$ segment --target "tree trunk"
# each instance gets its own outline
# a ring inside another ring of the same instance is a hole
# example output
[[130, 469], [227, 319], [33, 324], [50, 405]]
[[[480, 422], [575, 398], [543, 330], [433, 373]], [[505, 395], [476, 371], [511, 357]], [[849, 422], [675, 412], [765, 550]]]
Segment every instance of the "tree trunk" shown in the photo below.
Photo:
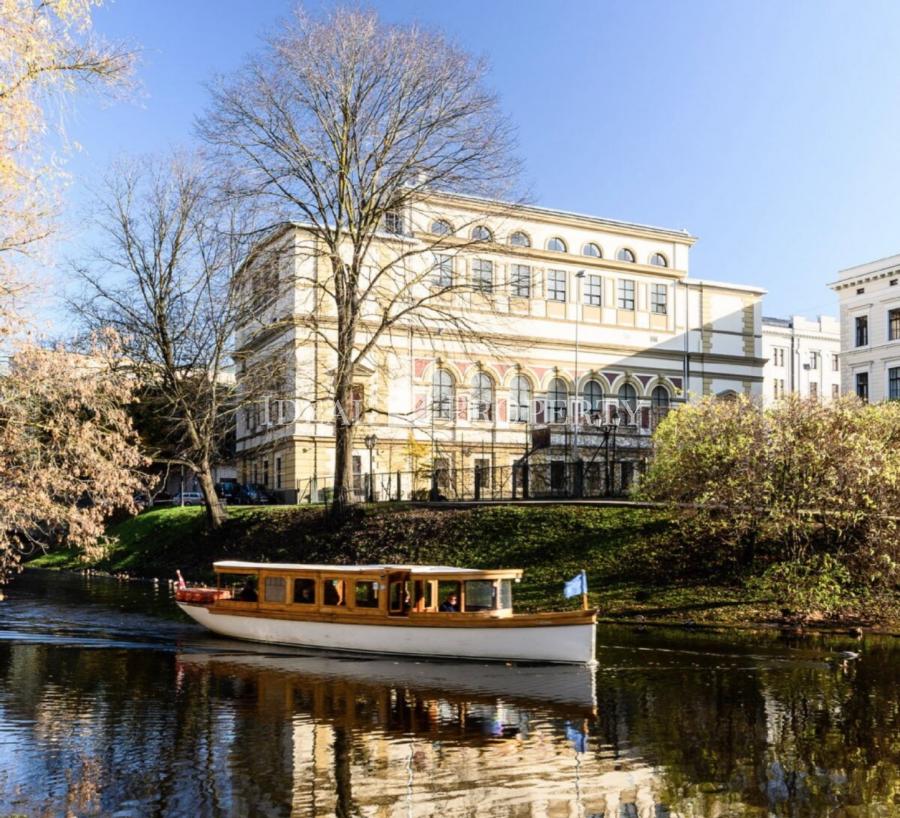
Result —
[[352, 467], [353, 428], [350, 414], [351, 410], [349, 402], [350, 390], [346, 384], [335, 389], [335, 428], [334, 433], [335, 453], [334, 490], [332, 504], [332, 513], [341, 517], [355, 500], [352, 482], [353, 475]]
[[207, 525], [210, 530], [215, 530], [221, 527], [227, 519], [227, 513], [224, 506], [220, 501], [216, 493], [211, 469], [208, 463], [204, 463], [198, 471], [198, 478], [205, 502], [207, 521]]

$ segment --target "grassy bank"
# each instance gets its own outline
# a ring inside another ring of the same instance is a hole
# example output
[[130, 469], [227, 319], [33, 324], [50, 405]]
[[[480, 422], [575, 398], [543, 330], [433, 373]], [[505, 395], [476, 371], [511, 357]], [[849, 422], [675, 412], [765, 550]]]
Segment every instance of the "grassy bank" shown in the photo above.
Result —
[[[668, 526], [666, 515], [654, 509], [558, 506], [546, 507], [499, 506], [468, 509], [438, 509], [385, 506], [358, 509], [352, 518], [338, 526], [329, 520], [320, 507], [233, 508], [225, 528], [212, 536], [205, 531], [201, 508], [155, 509], [110, 528], [113, 541], [105, 556], [86, 567], [143, 577], [172, 577], [177, 567], [190, 579], [210, 579], [210, 563], [221, 558], [269, 561], [361, 563], [404, 562], [463, 565], [473, 567], [520, 567], [526, 569], [525, 579], [517, 590], [517, 606], [525, 611], [574, 606], [579, 600], [563, 601], [562, 583], [583, 568], [588, 572], [591, 602], [607, 617], [705, 623], [740, 623], [775, 619], [779, 607], [772, 601], [755, 597], [739, 582], [713, 585], [707, 581], [681, 581], [648, 586], [641, 568], [641, 557]], [[31, 563], [38, 567], [86, 568], [76, 553], [61, 551], [44, 556]]]

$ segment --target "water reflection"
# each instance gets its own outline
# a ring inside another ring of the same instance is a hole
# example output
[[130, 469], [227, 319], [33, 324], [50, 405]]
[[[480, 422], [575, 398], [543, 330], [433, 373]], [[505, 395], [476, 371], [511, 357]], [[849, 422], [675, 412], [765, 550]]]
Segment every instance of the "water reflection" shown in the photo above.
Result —
[[99, 595], [75, 578], [31, 577], [13, 590], [0, 615], [0, 815], [237, 816], [560, 816], [634, 818], [746, 816], [894, 816], [900, 814], [900, 653], [890, 639], [866, 639], [859, 660], [844, 663], [837, 653], [847, 640], [783, 640], [771, 637], [601, 631], [597, 679], [578, 668], [527, 668], [333, 659], [209, 639], [189, 625], [152, 616], [166, 592], [105, 587]]

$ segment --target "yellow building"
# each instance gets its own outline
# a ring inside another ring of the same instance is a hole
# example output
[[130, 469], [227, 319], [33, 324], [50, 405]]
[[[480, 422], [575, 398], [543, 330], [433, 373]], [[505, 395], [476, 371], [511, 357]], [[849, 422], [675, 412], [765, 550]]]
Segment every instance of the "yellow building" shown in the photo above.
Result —
[[[396, 257], [399, 280], [414, 281], [407, 294], [411, 301], [427, 296], [429, 287], [445, 290], [429, 306], [392, 324], [361, 362], [354, 383], [354, 405], [337, 409], [356, 419], [353, 464], [359, 496], [411, 498], [434, 493], [449, 497], [621, 493], [639, 475], [654, 425], [671, 406], [699, 395], [762, 394], [761, 289], [689, 278], [689, 252], [696, 239], [687, 233], [529, 206], [511, 205], [460, 196], [436, 196], [407, 212], [396, 214], [372, 248], [372, 269]], [[284, 224], [267, 239], [272, 275], [277, 271], [279, 292], [238, 335], [239, 380], [248, 378], [259, 361], [280, 355], [286, 370], [272, 398], [242, 412], [236, 428], [240, 477], [246, 482], [263, 483], [293, 501], [324, 500], [332, 479], [334, 404], [330, 391], [334, 362], [335, 315], [325, 293], [327, 267], [312, 231], [300, 224]], [[364, 345], [386, 295], [376, 291], [362, 311], [359, 345]]]

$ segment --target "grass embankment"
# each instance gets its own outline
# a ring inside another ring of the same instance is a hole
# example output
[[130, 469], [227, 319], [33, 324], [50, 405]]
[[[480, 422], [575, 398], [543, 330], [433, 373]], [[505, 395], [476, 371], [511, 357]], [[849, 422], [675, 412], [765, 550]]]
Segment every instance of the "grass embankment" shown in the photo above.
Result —
[[34, 566], [52, 568], [91, 568], [141, 577], [173, 577], [177, 567], [191, 580], [211, 579], [211, 562], [222, 559], [244, 559], [254, 561], [365, 563], [405, 562], [483, 567], [522, 567], [526, 575], [515, 593], [519, 610], [577, 607], [581, 600], [562, 601], [562, 583], [583, 568], [588, 572], [591, 604], [609, 618], [645, 617], [649, 620], [707, 623], [745, 623], [776, 618], [777, 606], [748, 592], [742, 583], [712, 584], [707, 581], [667, 582], [649, 585], [641, 567], [642, 556], [669, 526], [664, 512], [635, 508], [557, 506], [504, 506], [467, 509], [441, 509], [382, 506], [357, 509], [351, 518], [339, 525], [329, 520], [321, 507], [232, 508], [224, 529], [211, 535], [205, 531], [202, 508], [155, 509], [111, 527], [113, 542], [104, 557], [87, 565], [73, 552], [54, 552], [31, 562]]

